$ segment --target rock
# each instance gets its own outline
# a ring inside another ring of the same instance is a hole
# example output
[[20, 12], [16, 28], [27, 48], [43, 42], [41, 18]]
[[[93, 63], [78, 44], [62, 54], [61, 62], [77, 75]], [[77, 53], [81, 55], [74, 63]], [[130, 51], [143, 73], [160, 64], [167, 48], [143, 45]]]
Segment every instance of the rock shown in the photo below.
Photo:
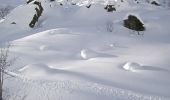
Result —
[[35, 24], [38, 22], [39, 18], [42, 14], [43, 12], [43, 8], [41, 4], [41, 2], [34, 1], [36, 2], [33, 3], [39, 7], [37, 8], [38, 7], [35, 8], [36, 14], [34, 14], [34, 15], [31, 22], [30, 22], [29, 26], [32, 28], [34, 28]]
[[107, 12], [111, 12], [116, 11], [116, 9], [114, 5], [107, 5], [104, 9], [108, 10], [107, 11]]
[[12, 22], [11, 24], [16, 24], [16, 22]]
[[160, 5], [158, 2], [154, 1], [153, 1], [150, 3], [157, 6], [161, 6]]
[[123, 69], [127, 71], [135, 72], [142, 67], [140, 64], [132, 62], [126, 62], [128, 63], [124, 64]]
[[137, 17], [133, 15], [129, 15], [128, 18], [129, 19], [124, 20], [124, 25], [127, 29], [128, 28], [132, 30], [139, 31], [144, 31], [145, 29], [144, 25]]

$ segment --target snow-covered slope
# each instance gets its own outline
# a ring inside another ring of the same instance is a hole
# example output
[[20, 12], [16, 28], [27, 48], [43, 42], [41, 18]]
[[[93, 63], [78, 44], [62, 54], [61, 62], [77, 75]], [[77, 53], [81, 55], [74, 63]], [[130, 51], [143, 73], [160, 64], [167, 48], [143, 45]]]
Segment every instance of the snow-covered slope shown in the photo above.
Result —
[[[89, 9], [86, 6], [88, 1], [79, 1], [79, 5], [73, 5], [64, 1], [62, 6], [57, 2], [44, 2], [42, 3], [44, 10], [42, 15], [34, 28], [29, 28], [29, 23], [35, 13], [35, 4], [26, 4], [16, 7], [0, 24], [0, 42], [3, 43], [9, 41], [13, 44], [10, 50], [12, 56], [17, 56], [18, 59], [12, 69], [16, 69], [14, 70], [9, 69], [8, 73], [16, 77], [5, 81], [5, 87], [9, 87], [11, 98], [30, 100], [170, 100], [170, 78], [169, 80], [170, 73], [170, 66], [169, 62], [170, 58], [170, 36], [169, 32], [170, 10], [160, 7], [154, 6], [150, 4], [142, 3], [137, 4], [129, 0], [122, 2], [118, 1], [116, 7], [118, 11], [108, 12], [104, 9], [108, 1], [102, 1], [96, 0]], [[123, 26], [123, 21], [130, 13], [139, 17], [146, 27], [146, 31], [140, 33], [141, 35], [134, 31], [128, 29]], [[17, 24], [10, 24], [13, 22]]]
[[0, 0], [0, 7], [4, 7], [9, 6], [16, 7], [20, 5], [25, 3], [25, 0]]

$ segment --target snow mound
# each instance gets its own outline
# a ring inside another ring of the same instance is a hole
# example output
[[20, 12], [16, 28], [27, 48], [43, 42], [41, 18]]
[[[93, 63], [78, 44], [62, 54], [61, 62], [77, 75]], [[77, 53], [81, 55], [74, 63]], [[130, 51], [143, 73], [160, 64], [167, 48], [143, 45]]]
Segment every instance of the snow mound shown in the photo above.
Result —
[[82, 50], [81, 51], [81, 57], [84, 59], [88, 59], [100, 57], [116, 57], [116, 56], [104, 53], [97, 52], [89, 49], [84, 49]]
[[124, 64], [123, 69], [127, 71], [135, 72], [144, 71], [148, 71], [161, 72], [166, 73], [164, 72], [169, 72], [169, 70], [165, 68], [162, 68], [154, 66], [141, 65], [137, 63], [133, 62], [126, 62], [128, 63]]
[[43, 51], [48, 50], [48, 46], [44, 45], [42, 45], [41, 47], [40, 45], [40, 50]]
[[140, 64], [133, 62], [126, 62], [128, 63], [124, 64], [123, 69], [128, 71], [135, 72], [136, 72], [140, 69], [141, 69], [142, 66]]
[[94, 51], [86, 49], [82, 49], [84, 50], [81, 50], [81, 57], [84, 59], [88, 59], [93, 58], [98, 56], [98, 53]]
[[22, 74], [30, 76], [30, 75], [33, 76], [41, 76], [45, 74], [46, 75], [53, 73], [54, 73], [54, 70], [47, 65], [43, 64], [31, 64], [29, 65], [28, 65], [19, 70]]

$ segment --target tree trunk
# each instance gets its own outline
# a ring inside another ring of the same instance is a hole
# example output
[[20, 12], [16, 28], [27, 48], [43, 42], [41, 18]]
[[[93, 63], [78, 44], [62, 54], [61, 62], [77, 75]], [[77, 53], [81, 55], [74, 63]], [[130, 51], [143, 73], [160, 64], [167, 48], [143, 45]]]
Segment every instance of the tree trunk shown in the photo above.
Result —
[[2, 95], [3, 90], [2, 87], [3, 83], [2, 85], [2, 70], [0, 70], [0, 100], [3, 100]]
[[0, 100], [3, 100], [2, 95], [2, 91], [3, 93], [2, 89], [2, 85], [0, 83]]

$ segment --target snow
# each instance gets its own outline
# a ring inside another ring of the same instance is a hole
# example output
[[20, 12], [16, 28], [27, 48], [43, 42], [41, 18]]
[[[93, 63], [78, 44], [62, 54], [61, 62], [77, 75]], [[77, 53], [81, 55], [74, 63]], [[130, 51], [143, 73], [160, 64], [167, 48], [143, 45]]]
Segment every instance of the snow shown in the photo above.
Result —
[[0, 0], [1, 3], [0, 6], [8, 6], [17, 7], [19, 5], [24, 3], [26, 1], [24, 0]]
[[[106, 11], [104, 8], [108, 1], [94, 0], [90, 8], [86, 8], [86, 6], [90, 1], [83, 0], [81, 1], [73, 1], [78, 3], [78, 5], [72, 5], [65, 0], [59, 2], [63, 2], [63, 7], [57, 1], [53, 2], [41, 1], [44, 8], [43, 13], [39, 21], [33, 29], [28, 26], [35, 13], [35, 5], [31, 4], [28, 5], [14, 0], [16, 7], [7, 15], [3, 21], [0, 21], [0, 43], [3, 44], [7, 42], [11, 42], [10, 54], [18, 58], [12, 69], [9, 68], [6, 72], [16, 78], [12, 78], [5, 81], [5, 88], [9, 88], [10, 99], [16, 98], [18, 100], [25, 98], [25, 100], [170, 100], [170, 81], [169, 77], [170, 73], [169, 63], [170, 57], [170, 38], [169, 30], [170, 12], [168, 8], [158, 7], [145, 3], [136, 4], [130, 0], [123, 0], [126, 2], [121, 2], [118, 0], [115, 2], [117, 10], [111, 13]], [[145, 24], [146, 30], [140, 36], [138, 33], [123, 27], [123, 21], [130, 13], [136, 16]], [[112, 28], [112, 32], [108, 32], [108, 27]], [[5, 5], [5, 0], [1, 0]], [[16, 24], [11, 24], [12, 22], [16, 22]]]
[[81, 49], [81, 56], [83, 59], [87, 59], [99, 57], [116, 57], [116, 56], [103, 53], [101, 53], [91, 50], [87, 49], [83, 49], [82, 51]]
[[135, 63], [127, 62], [129, 63], [126, 63], [123, 67], [125, 70], [129, 71], [136, 72], [137, 69], [140, 69], [141, 66], [139, 64]]
[[[20, 6], [19, 6], [13, 10], [12, 9], [11, 13], [7, 15], [5, 21], [3, 23], [7, 25], [5, 26], [9, 26], [12, 22], [14, 22], [17, 24], [13, 26], [20, 28], [18, 29], [27, 29], [30, 27], [28, 25], [31, 20], [32, 20], [32, 16], [33, 16], [35, 12], [34, 8], [35, 10], [35, 6], [33, 5], [22, 5]], [[21, 14], [25, 12], [28, 12], [24, 14]], [[20, 17], [21, 15], [21, 18], [18, 19], [18, 17]]]

